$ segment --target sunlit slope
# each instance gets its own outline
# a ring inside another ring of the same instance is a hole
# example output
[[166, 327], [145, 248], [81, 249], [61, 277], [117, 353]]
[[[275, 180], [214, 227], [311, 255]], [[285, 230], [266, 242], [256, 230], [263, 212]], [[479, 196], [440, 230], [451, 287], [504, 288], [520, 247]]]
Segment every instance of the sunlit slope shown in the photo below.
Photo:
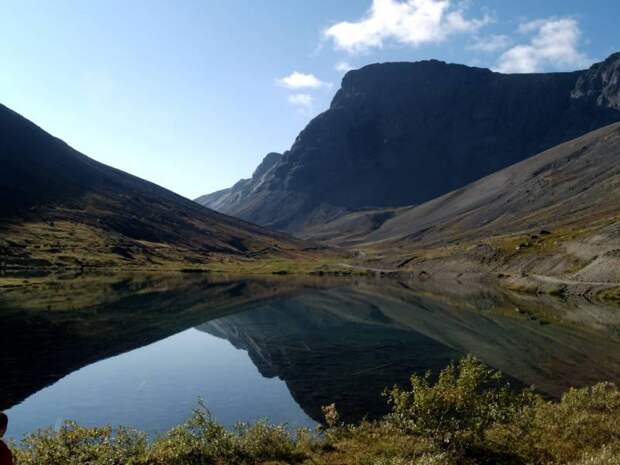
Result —
[[[620, 281], [620, 124], [616, 123], [563, 144], [450, 193], [416, 207], [356, 212], [310, 231], [310, 236], [338, 243], [361, 247], [376, 254], [386, 262], [400, 269], [416, 268], [422, 263], [458, 258], [452, 265], [456, 271], [502, 269], [534, 270], [548, 274], [561, 274], [588, 281]], [[373, 227], [372, 218], [384, 214], [384, 221]]]

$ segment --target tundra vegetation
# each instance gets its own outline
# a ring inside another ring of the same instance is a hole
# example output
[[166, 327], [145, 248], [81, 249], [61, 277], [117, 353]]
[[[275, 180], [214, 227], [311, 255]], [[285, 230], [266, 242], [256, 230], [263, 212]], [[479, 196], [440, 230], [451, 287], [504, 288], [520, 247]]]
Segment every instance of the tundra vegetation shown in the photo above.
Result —
[[263, 421], [252, 425], [240, 424], [231, 431], [218, 424], [202, 404], [187, 422], [152, 440], [145, 434], [131, 429], [106, 427], [86, 428], [69, 421], [57, 431], [49, 429], [34, 433], [13, 446], [18, 464], [31, 465], [123, 464], [144, 465], [245, 464], [323, 464], [440, 465], [524, 464], [620, 465], [620, 390], [613, 384], [601, 383], [592, 387], [568, 390], [560, 400], [547, 400], [531, 389], [517, 389], [504, 380], [500, 373], [487, 367], [471, 355], [444, 369], [439, 375], [412, 375], [409, 388], [394, 387], [384, 392], [391, 410], [382, 418], [353, 425], [341, 423], [335, 404], [324, 407], [325, 423], [315, 432], [303, 429], [293, 432], [284, 425], [272, 425]]

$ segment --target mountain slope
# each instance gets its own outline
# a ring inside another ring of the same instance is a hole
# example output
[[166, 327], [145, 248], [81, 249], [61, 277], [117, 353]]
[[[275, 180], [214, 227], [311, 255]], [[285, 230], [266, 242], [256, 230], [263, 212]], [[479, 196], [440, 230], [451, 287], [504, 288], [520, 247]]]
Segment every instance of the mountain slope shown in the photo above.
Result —
[[0, 106], [0, 246], [1, 266], [121, 266], [132, 265], [149, 266], [202, 264], [229, 256], [244, 258], [258, 254], [283, 256], [300, 251], [302, 243], [281, 234], [214, 212], [158, 186], [92, 160], [4, 106]]
[[488, 70], [434, 61], [374, 64], [346, 74], [328, 110], [312, 120], [299, 135], [291, 148], [258, 177], [243, 181], [229, 190], [199, 199], [202, 204], [243, 219], [281, 229], [298, 232], [352, 210], [369, 207], [395, 207], [422, 203], [542, 151], [595, 129], [620, 120], [620, 107], [617, 83], [620, 78], [620, 54], [616, 54], [589, 70], [566, 73], [505, 75]]
[[[546, 274], [565, 275], [578, 280], [620, 282], [620, 123], [616, 123], [555, 147], [543, 153], [419, 206], [384, 211], [389, 217], [376, 228], [352, 228], [351, 224], [359, 225], [366, 216], [378, 215], [382, 211], [358, 212], [341, 217], [335, 222], [307, 231], [312, 236], [337, 243], [353, 245], [377, 252], [384, 260], [401, 269], [415, 268], [434, 260], [447, 270], [446, 260], [461, 258], [450, 265], [453, 270], [471, 269], [528, 270]], [[352, 234], [341, 232], [358, 229]]]
[[202, 196], [196, 199], [199, 204], [207, 206], [217, 211], [221, 209], [225, 209], [227, 204], [233, 199], [242, 200], [244, 196], [248, 195], [250, 190], [261, 184], [267, 174], [271, 169], [281, 158], [282, 154], [271, 152], [265, 156], [263, 160], [256, 169], [251, 178], [238, 181], [234, 186]]

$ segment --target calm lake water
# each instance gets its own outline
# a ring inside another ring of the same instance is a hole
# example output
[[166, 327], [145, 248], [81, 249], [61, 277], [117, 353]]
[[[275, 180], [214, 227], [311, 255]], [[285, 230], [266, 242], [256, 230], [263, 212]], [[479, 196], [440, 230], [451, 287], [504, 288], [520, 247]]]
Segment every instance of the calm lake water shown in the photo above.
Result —
[[84, 425], [130, 425], [156, 435], [187, 419], [201, 398], [216, 418], [226, 425], [266, 418], [273, 422], [312, 427], [321, 419], [321, 406], [334, 402], [343, 417], [353, 421], [382, 414], [386, 409], [381, 393], [386, 386], [406, 383], [411, 373], [435, 372], [469, 352], [490, 365], [501, 370], [516, 384], [533, 385], [548, 396], [558, 396], [570, 386], [583, 386], [603, 380], [620, 381], [620, 317], [618, 309], [585, 302], [516, 295], [460, 283], [422, 283], [391, 280], [238, 280], [187, 275], [161, 275], [153, 276], [84, 276], [72, 279], [52, 279], [50, 284], [0, 290], [0, 311], [3, 337], [0, 342], [0, 367], [4, 377], [0, 390], [0, 406], [11, 418], [9, 437], [18, 438], [41, 427], [57, 427], [67, 418]]

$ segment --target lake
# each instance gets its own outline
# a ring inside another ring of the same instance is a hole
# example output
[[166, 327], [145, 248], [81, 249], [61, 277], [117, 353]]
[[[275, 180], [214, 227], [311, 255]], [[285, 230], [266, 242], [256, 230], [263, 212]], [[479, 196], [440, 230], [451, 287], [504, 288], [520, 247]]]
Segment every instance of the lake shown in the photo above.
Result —
[[184, 421], [201, 399], [217, 420], [229, 427], [240, 421], [254, 421], [263, 418], [292, 427], [313, 427], [322, 420], [321, 407], [334, 402], [345, 421], [381, 415], [386, 407], [381, 393], [387, 386], [406, 384], [411, 373], [435, 372], [469, 352], [503, 372], [514, 385], [534, 386], [544, 394], [555, 398], [571, 386], [585, 386], [603, 380], [620, 381], [620, 312], [616, 308], [585, 301], [515, 294], [470, 283], [439, 283], [381, 278], [243, 279], [197, 274], [160, 274], [156, 275], [98, 275], [31, 277], [27, 286], [0, 289], [1, 338], [0, 359], [3, 381], [0, 391], [0, 406], [11, 418], [8, 436], [15, 439], [42, 427], [57, 427], [67, 418], [84, 425], [129, 425], [156, 435]]

